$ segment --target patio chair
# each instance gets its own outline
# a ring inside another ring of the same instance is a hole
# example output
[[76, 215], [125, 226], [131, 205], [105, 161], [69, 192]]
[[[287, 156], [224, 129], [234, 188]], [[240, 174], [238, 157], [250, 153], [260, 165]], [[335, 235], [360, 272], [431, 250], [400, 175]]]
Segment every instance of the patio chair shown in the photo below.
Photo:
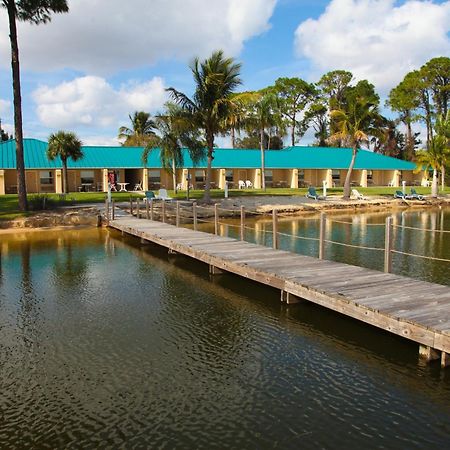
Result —
[[153, 191], [145, 191], [144, 203], [145, 202], [149, 202], [150, 200], [155, 199], [155, 195]]
[[164, 200], [172, 200], [172, 198], [168, 196], [168, 193], [166, 189], [162, 188], [161, 188], [157, 196], [155, 196], [155, 199]]
[[317, 193], [315, 187], [311, 186], [308, 188], [308, 192], [305, 195], [306, 198], [310, 198], [316, 200], [324, 200], [325, 198]]
[[411, 188], [410, 193], [410, 198], [420, 200], [424, 200], [424, 196], [417, 193], [417, 191], [413, 188]]
[[239, 180], [238, 183], [238, 188], [240, 189], [244, 189], [246, 188], [246, 184], [243, 180]]
[[367, 197], [365, 197], [356, 189], [352, 189], [351, 194], [355, 199], [360, 200], [367, 200]]
[[253, 186], [252, 182], [250, 180], [246, 180], [245, 182], [246, 188], [252, 188]]
[[140, 183], [135, 183], [133, 190], [134, 191], [140, 191], [144, 190], [142, 188], [142, 182], [138, 182]]
[[179, 190], [183, 190], [183, 184], [181, 183], [177, 183], [176, 188], [177, 192]]
[[402, 191], [398, 190], [397, 190], [394, 195], [394, 198], [399, 199], [405, 200], [409, 200], [413, 198], [412, 197], [403, 193]]

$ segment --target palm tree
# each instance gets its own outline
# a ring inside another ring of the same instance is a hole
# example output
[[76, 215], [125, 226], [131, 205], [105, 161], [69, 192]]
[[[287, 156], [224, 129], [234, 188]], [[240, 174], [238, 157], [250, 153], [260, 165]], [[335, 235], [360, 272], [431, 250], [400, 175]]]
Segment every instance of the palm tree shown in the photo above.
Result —
[[435, 129], [437, 137], [442, 140], [441, 146], [443, 147], [441, 153], [441, 179], [442, 191], [445, 187], [445, 176], [446, 172], [445, 168], [450, 162], [450, 111], [445, 115], [447, 116], [439, 115], [437, 118], [435, 124]]
[[25, 212], [28, 208], [26, 187], [25, 168], [23, 148], [22, 107], [21, 96], [19, 56], [16, 20], [30, 22], [36, 24], [45, 23], [51, 20], [50, 13], [62, 13], [68, 11], [67, 0], [35, 0], [31, 1], [13, 0], [1, 0], [0, 5], [7, 9], [9, 24], [9, 29], [11, 52], [11, 60], [13, 84], [14, 119], [16, 147], [16, 159], [19, 209]]
[[75, 133], [71, 132], [59, 131], [58, 132], [51, 134], [48, 141], [47, 158], [50, 160], [55, 160], [58, 156], [61, 160], [63, 167], [63, 192], [68, 194], [68, 180], [67, 161], [69, 158], [75, 161], [83, 157], [82, 147], [82, 143], [78, 138]]
[[352, 174], [359, 148], [363, 144], [369, 145], [369, 135], [373, 134], [380, 117], [377, 107], [375, 104], [363, 97], [350, 97], [345, 110], [343, 109], [332, 110], [330, 114], [337, 131], [330, 136], [330, 140], [336, 142], [340, 142], [349, 146], [352, 148], [352, 156], [344, 184], [344, 188], [343, 199], [350, 199], [350, 186]]
[[194, 165], [198, 164], [201, 160], [205, 158], [205, 144], [200, 138], [198, 130], [192, 128], [189, 120], [184, 112], [175, 104], [167, 103], [165, 113], [156, 116], [155, 126], [159, 133], [144, 150], [142, 156], [142, 160], [145, 167], [148, 161], [148, 157], [151, 151], [159, 146], [161, 165], [172, 174], [174, 190], [177, 191], [176, 170], [177, 167], [182, 167], [184, 163], [183, 151], [183, 147], [187, 148], [191, 159]]
[[222, 51], [216, 51], [207, 59], [201, 62], [197, 57], [190, 67], [194, 78], [195, 92], [191, 98], [173, 88], [168, 89], [172, 98], [186, 113], [192, 126], [202, 130], [207, 146], [207, 170], [204, 197], [205, 202], [210, 202], [211, 169], [214, 152], [214, 145], [215, 137], [226, 130], [226, 119], [233, 104], [231, 96], [235, 89], [241, 84], [240, 73], [241, 65], [234, 62], [234, 58], [225, 58]]
[[135, 111], [133, 115], [128, 115], [132, 125], [131, 128], [124, 126], [119, 127], [118, 139], [124, 139], [123, 146], [145, 146], [152, 142], [156, 135], [154, 131], [156, 127], [155, 121], [150, 118], [150, 114], [142, 111]]
[[274, 110], [276, 105], [276, 97], [272, 92], [263, 90], [257, 93], [257, 99], [251, 105], [250, 114], [246, 122], [247, 128], [250, 130], [257, 130], [260, 137], [261, 165], [261, 186], [264, 191], [266, 189], [265, 182], [265, 140], [266, 130], [270, 131], [274, 127], [278, 125], [276, 115]]

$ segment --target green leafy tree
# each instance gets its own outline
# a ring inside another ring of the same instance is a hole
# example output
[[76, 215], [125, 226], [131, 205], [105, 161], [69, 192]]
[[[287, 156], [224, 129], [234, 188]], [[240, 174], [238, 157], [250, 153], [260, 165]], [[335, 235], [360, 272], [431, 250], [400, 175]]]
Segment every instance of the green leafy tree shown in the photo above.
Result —
[[441, 182], [442, 190], [444, 190], [445, 186], [446, 167], [450, 164], [450, 110], [445, 116], [439, 115], [435, 123], [436, 138], [438, 138], [442, 141], [440, 145], [441, 145], [441, 164], [440, 168], [441, 170]]
[[10, 43], [11, 49], [11, 61], [13, 85], [14, 125], [14, 129], [16, 144], [16, 157], [19, 209], [25, 212], [28, 208], [27, 199], [23, 145], [22, 105], [21, 96], [20, 75], [19, 52], [17, 32], [17, 21], [24, 21], [39, 24], [48, 22], [51, 18], [51, 13], [63, 13], [68, 11], [67, 0], [1, 0], [0, 5], [6, 8], [8, 14]]
[[133, 115], [128, 115], [131, 123], [131, 128], [122, 125], [119, 129], [118, 139], [124, 139], [123, 146], [145, 146], [152, 143], [156, 136], [155, 131], [156, 125], [154, 120], [152, 120], [150, 114], [142, 111], [135, 111]]
[[343, 199], [350, 199], [350, 186], [352, 174], [358, 151], [361, 145], [369, 143], [369, 136], [374, 133], [374, 129], [379, 119], [378, 106], [364, 97], [354, 96], [349, 96], [347, 99], [345, 109], [331, 110], [331, 117], [335, 122], [337, 130], [330, 138], [331, 141], [338, 141], [352, 148], [352, 156], [345, 180], [344, 185], [344, 192]]
[[82, 143], [75, 133], [71, 132], [59, 131], [50, 135], [48, 140], [47, 157], [49, 160], [53, 160], [59, 157], [62, 163], [63, 169], [63, 192], [68, 194], [68, 177], [67, 162], [69, 158], [75, 161], [83, 157], [82, 147]]
[[416, 139], [412, 129], [412, 124], [418, 120], [417, 110], [420, 104], [417, 93], [417, 83], [418, 81], [415, 76], [407, 75], [396, 87], [391, 90], [386, 104], [394, 111], [398, 113], [399, 119], [406, 127], [406, 141], [405, 145], [406, 151], [405, 159], [410, 160], [414, 159], [415, 149], [415, 145]]
[[287, 125], [290, 129], [291, 145], [294, 146], [296, 141], [296, 136], [303, 136], [305, 129], [300, 121], [299, 115], [306, 109], [307, 105], [313, 101], [317, 94], [315, 86], [299, 78], [279, 78], [275, 81], [275, 85], [272, 90], [279, 100], [279, 109]]
[[0, 121], [0, 142], [5, 141], [12, 139], [12, 134], [11, 136], [6, 132], [3, 129], [1, 125], [1, 119]]
[[191, 159], [194, 165], [197, 165], [200, 161], [206, 157], [205, 150], [205, 143], [200, 137], [198, 130], [193, 128], [189, 119], [183, 111], [175, 104], [167, 103], [165, 112], [156, 116], [155, 126], [159, 134], [153, 139], [151, 144], [147, 145], [144, 150], [142, 156], [142, 160], [145, 167], [147, 165], [149, 154], [158, 147], [160, 152], [160, 158], [162, 166], [173, 176], [173, 184], [175, 191], [177, 186], [176, 173], [176, 168], [184, 166], [183, 147], [187, 148]]
[[433, 101], [436, 114], [438, 116], [446, 117], [449, 110], [450, 100], [450, 57], [439, 57], [431, 59], [421, 69], [424, 79], [431, 88]]
[[204, 197], [204, 201], [210, 202], [211, 171], [212, 161], [214, 157], [214, 144], [216, 136], [226, 131], [226, 120], [234, 103], [232, 96], [236, 89], [242, 82], [240, 76], [241, 64], [235, 62], [233, 58], [225, 58], [222, 51], [216, 51], [209, 58], [202, 61], [196, 58], [190, 68], [194, 78], [195, 90], [192, 98], [173, 88], [168, 89], [172, 99], [186, 112], [193, 127], [197, 127], [203, 132], [207, 147], [207, 170]]
[[316, 139], [316, 145], [322, 147], [328, 146], [327, 141], [329, 137], [329, 125], [328, 108], [322, 97], [318, 97], [315, 102], [311, 104], [309, 108], [306, 112], [303, 120], [304, 126], [310, 127], [311, 125], [314, 130], [314, 135]]

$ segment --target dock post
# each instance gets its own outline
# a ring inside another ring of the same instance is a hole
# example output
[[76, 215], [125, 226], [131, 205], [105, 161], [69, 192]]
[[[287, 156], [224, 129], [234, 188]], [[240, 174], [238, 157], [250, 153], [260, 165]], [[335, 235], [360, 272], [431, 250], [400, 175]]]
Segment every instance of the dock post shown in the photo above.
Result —
[[193, 223], [194, 231], [198, 230], [197, 229], [197, 208], [196, 210], [197, 203], [195, 202], [194, 201], [192, 206], [193, 208]]
[[115, 220], [115, 203], [113, 199], [112, 202], [112, 220]]
[[154, 221], [154, 206], [153, 199], [150, 199], [150, 220]]
[[276, 249], [278, 248], [278, 235], [277, 237], [278, 231], [278, 230], [277, 210], [273, 209], [272, 215], [273, 233], [273, 248]]
[[445, 352], [446, 351], [442, 351], [441, 354], [441, 367], [444, 368], [450, 366], [450, 354]]
[[392, 269], [392, 254], [391, 249], [392, 251], [392, 217], [390, 216], [386, 218], [385, 233], [385, 243], [384, 266], [384, 272], [390, 273]]
[[162, 223], [165, 223], [166, 221], [166, 207], [165, 200], [162, 200], [162, 205], [161, 203], [162, 211]]
[[218, 205], [220, 204], [216, 203], [214, 205], [214, 217], [215, 231], [215, 235], [218, 235], [219, 228], [218, 225]]
[[136, 208], [137, 212], [136, 215], [137, 219], [140, 219], [140, 202], [139, 198], [137, 199], [136, 200]]
[[319, 236], [319, 259], [324, 259], [325, 253], [325, 235], [326, 221], [326, 217], [325, 213], [321, 213], [320, 217]]
[[105, 212], [106, 224], [109, 225], [109, 203], [107, 198], [105, 201]]
[[145, 204], [146, 202], [146, 219], [148, 220], [150, 219], [149, 206], [149, 199], [146, 199]]
[[419, 354], [420, 358], [421, 358], [428, 362], [431, 361], [436, 360], [441, 358], [441, 356], [440, 352], [433, 348], [432, 347], [420, 344], [419, 347]]
[[245, 238], [245, 208], [242, 204], [241, 206], [240, 211], [240, 238], [242, 242]]
[[179, 227], [180, 225], [180, 204], [178, 200], [176, 203], [176, 227]]

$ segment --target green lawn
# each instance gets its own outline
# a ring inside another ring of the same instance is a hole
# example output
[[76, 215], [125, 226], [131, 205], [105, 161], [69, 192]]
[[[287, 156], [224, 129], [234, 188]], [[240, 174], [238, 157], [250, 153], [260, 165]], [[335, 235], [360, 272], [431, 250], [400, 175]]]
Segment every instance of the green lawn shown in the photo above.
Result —
[[[50, 194], [46, 195], [32, 194], [29, 195], [30, 205], [33, 210], [40, 210], [45, 196], [46, 208], [51, 209], [59, 206], [95, 203], [100, 203], [105, 201], [106, 194], [102, 192], [97, 192], [93, 193], [69, 193], [64, 201], [59, 194]], [[229, 197], [250, 196], [260, 196], [264, 195], [277, 196], [295, 195], [304, 196], [307, 190], [306, 188], [297, 189], [281, 188], [269, 188], [264, 191], [255, 189], [229, 190]], [[18, 198], [16, 194], [0, 195], [0, 220], [9, 220], [34, 213], [32, 212], [24, 213], [19, 211], [18, 206]], [[358, 191], [366, 196], [381, 196], [392, 197], [395, 191], [402, 188], [388, 187], [371, 187], [365, 188], [357, 187]], [[116, 201], [127, 201], [131, 197], [135, 198], [137, 197], [142, 198], [141, 194], [130, 192], [114, 192], [111, 197]], [[190, 199], [201, 199], [203, 195], [203, 190], [190, 190]], [[169, 191], [169, 195], [174, 198], [181, 199], [186, 199], [186, 191], [179, 191], [176, 195], [173, 191]], [[331, 196], [335, 195], [340, 196], [343, 192], [342, 188], [331, 188], [327, 190], [327, 194]], [[431, 192], [431, 187], [416, 187], [416, 191], [420, 194], [428, 196]], [[224, 190], [211, 190], [211, 198], [224, 198]], [[450, 187], [447, 187], [443, 193], [450, 194]], [[319, 194], [322, 189], [318, 189]]]

